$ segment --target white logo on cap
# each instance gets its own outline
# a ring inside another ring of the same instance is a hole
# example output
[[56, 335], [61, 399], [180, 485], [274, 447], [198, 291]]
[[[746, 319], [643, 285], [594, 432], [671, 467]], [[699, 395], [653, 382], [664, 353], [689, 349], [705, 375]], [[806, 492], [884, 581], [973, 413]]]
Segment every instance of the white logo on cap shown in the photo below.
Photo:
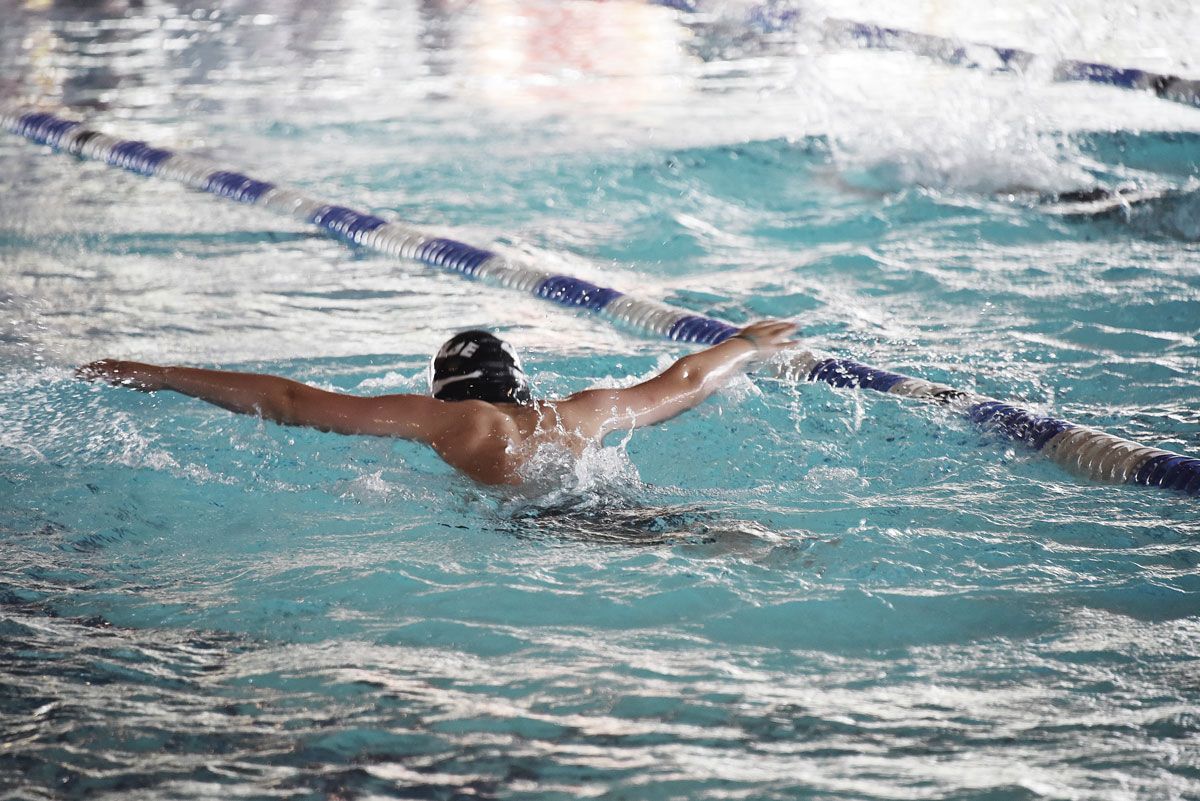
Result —
[[471, 341], [466, 341], [455, 345], [444, 347], [438, 357], [445, 358], [462, 355], [465, 358], [471, 358], [478, 349], [478, 343]]

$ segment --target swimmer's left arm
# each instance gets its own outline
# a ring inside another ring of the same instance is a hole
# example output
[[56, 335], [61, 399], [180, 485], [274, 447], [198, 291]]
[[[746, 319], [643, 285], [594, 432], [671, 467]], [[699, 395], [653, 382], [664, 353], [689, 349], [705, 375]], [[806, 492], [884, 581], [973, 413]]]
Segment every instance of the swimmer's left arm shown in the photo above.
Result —
[[335, 433], [399, 437], [429, 442], [445, 429], [447, 415], [440, 413], [445, 402], [419, 395], [396, 395], [365, 397], [327, 391], [285, 378], [270, 375], [174, 366], [162, 366], [121, 360], [101, 360], [80, 368], [76, 373], [83, 379], [101, 379], [111, 384], [149, 392], [169, 390], [200, 399], [236, 413], [253, 415], [285, 425], [304, 426]]
[[557, 405], [559, 412], [570, 427], [588, 435], [601, 437], [614, 430], [652, 425], [669, 419], [700, 404], [742, 369], [796, 344], [792, 337], [796, 327], [791, 321], [765, 320], [748, 325], [735, 336], [709, 348], [683, 357], [659, 375], [626, 389], [606, 390], [589, 390], [575, 394]]

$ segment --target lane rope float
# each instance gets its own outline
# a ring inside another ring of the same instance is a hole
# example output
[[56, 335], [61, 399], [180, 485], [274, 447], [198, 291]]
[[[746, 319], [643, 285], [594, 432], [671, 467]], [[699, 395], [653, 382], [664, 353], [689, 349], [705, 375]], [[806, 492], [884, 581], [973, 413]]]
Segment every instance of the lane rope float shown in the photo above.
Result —
[[[0, 107], [0, 123], [6, 130], [52, 149], [149, 176], [163, 177], [206, 192], [275, 211], [317, 226], [336, 237], [392, 256], [416, 261], [488, 283], [521, 291], [567, 307], [586, 310], [622, 326], [675, 341], [709, 345], [731, 338], [739, 329], [730, 323], [634, 296], [571, 276], [547, 272], [492, 251], [444, 237], [432, 236], [406, 224], [317, 199], [295, 189], [260, 180], [207, 159], [101, 133], [75, 121], [48, 112], [19, 107]], [[824, 357], [803, 349], [778, 368], [779, 378], [825, 383], [835, 387], [865, 389], [944, 405], [987, 430], [1028, 446], [1073, 473], [1099, 482], [1139, 484], [1200, 495], [1200, 459], [1140, 444], [1083, 425], [1035, 413], [1014, 404], [841, 358]]]

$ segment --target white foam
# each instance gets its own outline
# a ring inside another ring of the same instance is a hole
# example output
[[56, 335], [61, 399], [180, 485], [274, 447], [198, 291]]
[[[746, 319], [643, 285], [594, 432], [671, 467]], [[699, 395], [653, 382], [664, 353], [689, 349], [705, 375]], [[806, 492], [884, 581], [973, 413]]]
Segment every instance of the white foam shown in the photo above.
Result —
[[384, 479], [382, 469], [374, 472], [362, 474], [352, 479], [336, 481], [335, 488], [338, 496], [344, 499], [373, 504], [383, 503], [392, 499], [398, 494], [399, 486]]
[[357, 388], [362, 391], [398, 390], [421, 393], [427, 390], [425, 371], [421, 371], [416, 374], [412, 375], [396, 371], [389, 371], [384, 375], [379, 377], [367, 378], [361, 381]]
[[623, 493], [642, 485], [640, 475], [625, 451], [628, 437], [617, 446], [588, 446], [579, 456], [557, 443], [547, 443], [539, 446], [519, 471], [522, 482], [517, 493], [524, 501], [546, 506], [555, 506], [614, 491]]
[[941, 86], [941, 91], [915, 98], [912, 104], [892, 108], [866, 125], [862, 115], [847, 109], [840, 111], [830, 128], [831, 151], [836, 165], [849, 183], [868, 183], [887, 192], [913, 185], [940, 190], [990, 193], [1010, 190], [1056, 192], [1089, 186], [1095, 183], [1074, 143], [1062, 134], [1045, 130], [1032, 98], [1021, 93], [998, 94], [977, 75], [968, 74]]

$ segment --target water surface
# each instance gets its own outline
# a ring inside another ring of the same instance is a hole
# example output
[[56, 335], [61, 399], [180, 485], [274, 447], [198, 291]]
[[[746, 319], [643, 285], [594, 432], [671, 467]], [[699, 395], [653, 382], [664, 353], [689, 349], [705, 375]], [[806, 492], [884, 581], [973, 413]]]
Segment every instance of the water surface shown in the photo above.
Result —
[[[960, 420], [883, 395], [741, 380], [691, 415], [610, 443], [546, 497], [516, 499], [471, 485], [415, 444], [280, 428], [173, 395], [150, 396], [75, 382], [72, 367], [105, 356], [267, 371], [354, 393], [424, 392], [427, 355], [456, 328], [490, 326], [515, 342], [545, 395], [652, 374], [688, 349], [618, 331], [592, 318], [345, 246], [270, 214], [58, 155], [9, 137], [0, 141], [0, 711], [0, 788], [17, 798], [459, 798], [1182, 799], [1199, 795], [1200, 532], [1194, 499], [1132, 487], [1093, 486]], [[253, 174], [733, 322], [791, 316], [811, 347], [1019, 402], [1160, 447], [1200, 454], [1199, 111], [1116, 90], [941, 68], [904, 54], [831, 51], [808, 26], [756, 31], [732, 3], [697, 16], [634, 3], [446, 3], [4, 5], [0, 44], [3, 92], [70, 106], [103, 130], [208, 154]], [[1188, 69], [1176, 43], [1187, 9], [1146, 6], [1138, 24], [1085, 16], [1037, 25], [1000, 6], [994, 32], [1040, 47], [1051, 30], [1065, 55]], [[1164, 199], [1098, 219], [1056, 218], [1038, 207], [1040, 195], [1094, 185], [1162, 187]], [[880, 20], [978, 38], [978, 19], [912, 6]]]

